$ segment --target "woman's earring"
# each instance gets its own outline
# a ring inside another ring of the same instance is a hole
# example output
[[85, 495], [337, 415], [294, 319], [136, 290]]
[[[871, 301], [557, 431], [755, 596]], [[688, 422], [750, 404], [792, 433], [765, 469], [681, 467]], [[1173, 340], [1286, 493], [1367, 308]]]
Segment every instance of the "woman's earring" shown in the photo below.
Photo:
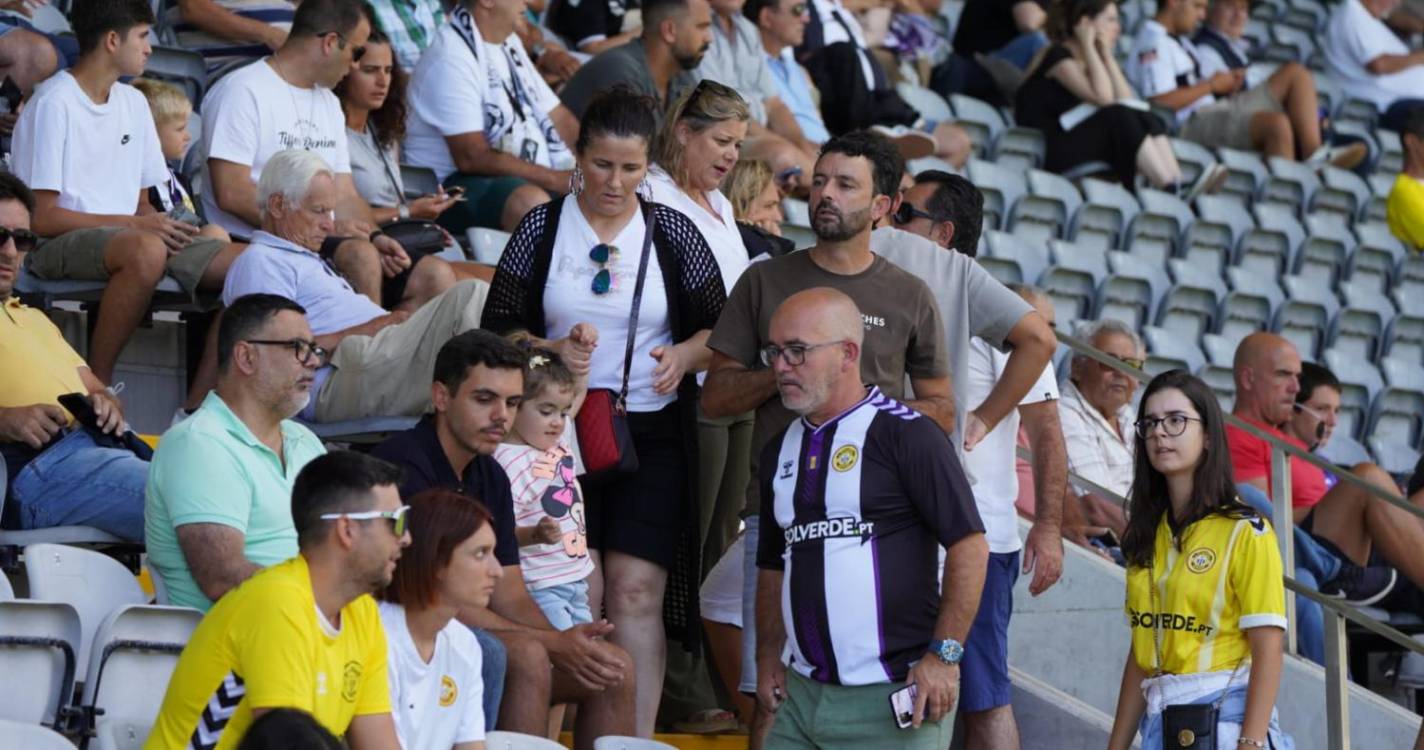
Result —
[[577, 196], [583, 191], [585, 186], [584, 181], [584, 176], [580, 167], [576, 165], [572, 171], [569, 180], [569, 192], [573, 195]]
[[638, 185], [635, 191], [639, 198], [644, 202], [649, 203], [653, 202], [653, 195], [651, 186], [646, 177]]

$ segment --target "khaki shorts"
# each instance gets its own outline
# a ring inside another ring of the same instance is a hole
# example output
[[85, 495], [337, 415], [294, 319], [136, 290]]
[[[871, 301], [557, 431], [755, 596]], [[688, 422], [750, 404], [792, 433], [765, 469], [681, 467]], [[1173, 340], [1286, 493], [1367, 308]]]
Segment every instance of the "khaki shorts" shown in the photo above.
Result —
[[1284, 112], [1280, 102], [1275, 99], [1267, 85], [1262, 84], [1195, 111], [1183, 126], [1181, 132], [1182, 138], [1211, 147], [1220, 146], [1247, 151], [1255, 150], [1250, 134], [1250, 124], [1253, 117], [1260, 112]]
[[[49, 280], [107, 281], [110, 275], [104, 263], [104, 251], [109, 242], [124, 228], [112, 227], [75, 230], [40, 242], [36, 250], [29, 254], [26, 267], [38, 278]], [[198, 288], [204, 272], [225, 244], [219, 240], [203, 237], [195, 237], [192, 242], [176, 254], [170, 255], [167, 262], [167, 271], [194, 302], [206, 305], [215, 299], [217, 293], [205, 294], [201, 301]]]

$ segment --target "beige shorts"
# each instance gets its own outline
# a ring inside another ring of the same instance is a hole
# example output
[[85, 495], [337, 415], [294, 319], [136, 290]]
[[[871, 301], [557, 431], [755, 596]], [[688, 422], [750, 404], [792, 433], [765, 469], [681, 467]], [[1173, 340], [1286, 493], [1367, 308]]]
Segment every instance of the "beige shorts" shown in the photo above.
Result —
[[1250, 134], [1250, 124], [1253, 117], [1260, 112], [1283, 112], [1282, 104], [1273, 96], [1268, 85], [1262, 84], [1237, 94], [1228, 99], [1216, 102], [1194, 112], [1182, 127], [1181, 136], [1185, 139], [1211, 147], [1220, 146], [1247, 151], [1255, 150]]
[[[115, 235], [125, 230], [119, 226], [73, 230], [55, 238], [43, 239], [27, 259], [27, 268], [38, 278], [52, 280], [106, 281], [110, 274], [104, 263], [104, 250]], [[198, 287], [206, 268], [226, 244], [218, 240], [204, 237], [195, 237], [184, 249], [168, 258], [167, 271], [194, 302], [208, 307], [215, 299], [216, 292], [199, 296]]]

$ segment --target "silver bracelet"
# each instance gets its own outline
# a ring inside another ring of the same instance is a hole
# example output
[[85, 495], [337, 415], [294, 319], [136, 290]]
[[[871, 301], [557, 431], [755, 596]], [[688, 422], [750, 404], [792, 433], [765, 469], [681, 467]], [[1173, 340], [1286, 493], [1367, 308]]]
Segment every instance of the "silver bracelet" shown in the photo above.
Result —
[[1237, 746], [1247, 746], [1264, 749], [1268, 747], [1264, 742], [1242, 736], [1237, 739]]

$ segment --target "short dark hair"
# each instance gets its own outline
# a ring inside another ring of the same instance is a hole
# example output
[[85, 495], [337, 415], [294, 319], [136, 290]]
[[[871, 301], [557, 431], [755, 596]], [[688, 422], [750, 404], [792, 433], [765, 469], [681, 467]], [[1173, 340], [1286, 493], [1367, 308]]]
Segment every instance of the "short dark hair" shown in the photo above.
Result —
[[265, 712], [251, 723], [237, 750], [342, 750], [345, 746], [310, 714], [299, 709], [289, 708], [275, 708]]
[[872, 163], [873, 195], [895, 196], [898, 192], [901, 178], [904, 172], [904, 160], [899, 151], [887, 138], [868, 130], [856, 130], [834, 137], [822, 146], [820, 158], [833, 153], [866, 158]]
[[[1105, 8], [1117, 0], [1059, 0], [1050, 4], [1044, 30], [1045, 34], [1050, 40], [1061, 42], [1072, 38], [1076, 24], [1083, 18], [1096, 18]], [[1165, 7], [1165, 2], [1160, 4]]]
[[1401, 130], [1401, 136], [1410, 135], [1424, 142], [1424, 106], [1416, 106], [1409, 113]]
[[492, 515], [481, 501], [448, 489], [433, 489], [420, 492], [406, 500], [410, 507], [407, 524], [413, 543], [403, 551], [390, 583], [382, 596], [384, 600], [404, 605], [409, 610], [424, 610], [436, 604], [436, 582], [439, 572], [449, 565], [454, 549], [486, 525], [493, 525]]
[[747, 18], [754, 24], [759, 24], [760, 16], [761, 11], [765, 9], [776, 9], [783, 0], [746, 0], [743, 6], [743, 14]]
[[1312, 397], [1317, 388], [1326, 387], [1335, 390], [1338, 395], [1342, 390], [1341, 383], [1331, 370], [1319, 364], [1311, 362], [1301, 362], [1301, 372], [1298, 379], [1299, 385], [1299, 390], [1296, 396], [1296, 403], [1304, 403]]
[[142, 25], [152, 25], [156, 22], [149, 0], [75, 0], [68, 16], [82, 56], [86, 55], [98, 48], [104, 35], [112, 31], [123, 37], [136, 27]]
[[519, 346], [507, 339], [487, 330], [473, 329], [453, 337], [444, 344], [437, 354], [434, 368], [433, 381], [444, 384], [452, 393], [465, 381], [471, 368], [481, 365], [491, 369], [514, 369], [522, 372], [527, 364], [526, 354]]
[[350, 34], [359, 24], [362, 19], [370, 20], [371, 16], [363, 0], [303, 0], [297, 5], [288, 36], [292, 38], [312, 37], [337, 32], [344, 36]]
[[619, 84], [594, 96], [585, 109], [580, 122], [580, 128], [574, 147], [576, 153], [582, 154], [594, 137], [638, 137], [644, 139], [649, 155], [658, 130], [657, 111], [658, 105], [654, 99], [636, 92], [625, 84]]
[[952, 222], [954, 227], [950, 248], [971, 257], [976, 256], [983, 225], [983, 195], [969, 180], [961, 176], [939, 170], [924, 170], [914, 177], [916, 184], [933, 184], [936, 188], [928, 199], [925, 210], [940, 220]]
[[220, 314], [217, 345], [217, 364], [220, 372], [226, 372], [230, 365], [235, 348], [238, 343], [252, 336], [281, 311], [291, 311], [306, 315], [306, 309], [294, 301], [280, 295], [257, 293], [240, 296]]
[[370, 511], [372, 489], [379, 486], [400, 486], [404, 471], [394, 464], [363, 454], [351, 451], [334, 451], [313, 459], [299, 473], [293, 485], [291, 496], [291, 510], [300, 548], [307, 549], [325, 539], [328, 527], [319, 517], [325, 513]]
[[9, 201], [19, 201], [33, 217], [35, 208], [35, 198], [33, 192], [20, 178], [9, 172], [0, 171], [0, 202]]
[[685, 12], [688, 8], [688, 0], [644, 0], [642, 4], [642, 21], [644, 25], [645, 33], [656, 33], [655, 29], [664, 21], [671, 17]]

